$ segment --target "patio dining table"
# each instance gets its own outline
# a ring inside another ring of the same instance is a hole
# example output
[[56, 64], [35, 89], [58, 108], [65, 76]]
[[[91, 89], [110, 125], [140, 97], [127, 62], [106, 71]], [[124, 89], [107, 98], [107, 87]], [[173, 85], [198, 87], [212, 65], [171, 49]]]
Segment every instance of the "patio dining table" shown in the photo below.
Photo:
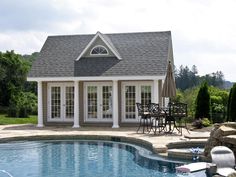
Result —
[[[169, 108], [163, 107], [159, 107], [159, 104], [153, 103], [151, 103], [147, 105], [143, 105], [140, 103], [136, 103], [138, 109], [138, 113], [140, 117], [139, 128], [138, 126], [137, 132], [139, 132], [141, 130], [142, 133], [146, 133], [144, 132], [150, 133], [152, 129], [155, 135], [157, 131], [157, 129], [159, 129], [159, 133], [162, 132], [170, 132], [171, 130], [171, 122], [168, 121], [169, 113]], [[167, 129], [167, 125], [169, 125], [169, 130]]]
[[183, 117], [187, 117], [187, 105], [183, 103], [169, 103], [168, 107], [160, 107], [159, 104], [155, 103], [151, 103], [147, 105], [142, 105], [141, 103], [137, 103], [138, 111], [139, 111], [140, 121], [139, 128], [138, 126], [137, 133], [142, 127], [142, 133], [145, 133], [145, 129], [149, 134], [153, 129], [155, 135], [157, 131], [157, 129], [159, 129], [159, 133], [162, 132], [167, 133], [171, 133], [176, 129], [182, 136], [182, 128], [186, 128], [188, 130], [185, 122], [185, 125], [182, 125], [182, 121], [181, 123]]
[[155, 121], [153, 125], [152, 124], [152, 128], [154, 132], [155, 135], [157, 131], [157, 129], [159, 129], [159, 133], [161, 132], [168, 133], [174, 132], [173, 131], [174, 128], [172, 129], [172, 122], [174, 126], [173, 127], [176, 127], [175, 119], [174, 118], [170, 116], [170, 112], [168, 107], [159, 107], [160, 111], [158, 115], [151, 115], [154, 119]]

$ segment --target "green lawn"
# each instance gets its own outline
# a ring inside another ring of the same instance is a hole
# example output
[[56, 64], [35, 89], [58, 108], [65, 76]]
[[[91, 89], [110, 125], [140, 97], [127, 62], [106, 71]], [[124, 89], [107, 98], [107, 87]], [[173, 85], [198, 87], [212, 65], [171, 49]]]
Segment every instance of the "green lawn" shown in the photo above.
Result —
[[0, 114], [0, 125], [16, 124], [37, 124], [37, 115], [30, 116], [29, 118], [19, 118], [7, 117], [6, 115], [2, 114]]

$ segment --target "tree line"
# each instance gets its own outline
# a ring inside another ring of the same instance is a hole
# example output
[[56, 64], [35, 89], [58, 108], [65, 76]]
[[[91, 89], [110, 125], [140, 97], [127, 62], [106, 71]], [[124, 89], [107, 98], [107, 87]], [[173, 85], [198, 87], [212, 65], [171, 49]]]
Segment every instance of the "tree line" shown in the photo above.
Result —
[[199, 77], [197, 68], [194, 64], [190, 70], [188, 66], [183, 67], [185, 66], [181, 65], [178, 70], [176, 67], [175, 71], [175, 75], [176, 87], [181, 90], [183, 91], [187, 89], [195, 87], [199, 85], [204, 82], [205, 82], [209, 83], [207, 84], [213, 86], [220, 88], [224, 88], [225, 78], [224, 80], [224, 75], [222, 71], [217, 71], [210, 74], [207, 74], [203, 76], [200, 76]]

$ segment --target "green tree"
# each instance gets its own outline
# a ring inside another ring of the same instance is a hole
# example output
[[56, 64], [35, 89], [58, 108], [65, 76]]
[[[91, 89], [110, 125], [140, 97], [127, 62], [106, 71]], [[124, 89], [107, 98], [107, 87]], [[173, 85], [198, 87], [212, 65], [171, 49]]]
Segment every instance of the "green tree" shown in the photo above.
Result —
[[186, 90], [186, 89], [194, 87], [198, 85], [199, 81], [199, 76], [197, 76], [198, 70], [197, 72], [197, 68], [194, 64], [191, 69], [191, 70], [186, 66], [181, 65], [180, 68], [175, 70], [175, 74], [176, 78], [175, 77], [176, 82], [176, 86], [181, 90]]
[[21, 91], [11, 96], [13, 97], [10, 99], [10, 103], [9, 107], [8, 116], [13, 117], [18, 117], [23, 118], [28, 117], [30, 113], [34, 113], [35, 115], [37, 108], [37, 99], [36, 95], [30, 92], [25, 92]]
[[210, 118], [210, 95], [208, 91], [208, 86], [206, 82], [204, 82], [200, 88], [196, 99], [196, 107], [195, 118]]
[[229, 121], [231, 121], [235, 122], [236, 120], [236, 83], [235, 83], [232, 88], [231, 96], [230, 100], [229, 109]]
[[0, 52], [0, 69], [4, 74], [4, 76], [1, 76], [0, 83], [0, 105], [5, 106], [9, 106], [9, 104], [11, 96], [22, 90], [25, 82], [27, 73], [30, 67], [29, 63], [22, 59], [23, 58], [19, 55], [14, 53], [14, 51], [7, 51], [6, 53], [2, 53]]
[[221, 89], [217, 87], [209, 86], [209, 90], [211, 101], [211, 106], [210, 104], [211, 110], [211, 116], [213, 123], [221, 123], [225, 121], [226, 119], [226, 110], [228, 98], [229, 93], [228, 92], [228, 91]]
[[224, 84], [224, 74], [220, 71], [216, 71], [218, 72], [214, 72], [210, 74], [206, 74], [206, 75], [201, 77], [201, 80], [207, 82], [209, 85], [221, 88], [223, 88]]
[[[25, 81], [24, 86], [24, 91], [27, 92], [31, 92], [37, 94], [37, 83], [35, 82], [29, 82]], [[39, 54], [39, 52], [35, 52], [30, 55], [24, 55], [22, 56], [25, 61], [31, 66], [32, 64], [38, 56]]]
[[30, 64], [31, 66], [32, 64], [38, 56], [39, 54], [39, 52], [35, 52], [30, 55], [24, 55], [22, 56], [24, 60], [28, 61]]

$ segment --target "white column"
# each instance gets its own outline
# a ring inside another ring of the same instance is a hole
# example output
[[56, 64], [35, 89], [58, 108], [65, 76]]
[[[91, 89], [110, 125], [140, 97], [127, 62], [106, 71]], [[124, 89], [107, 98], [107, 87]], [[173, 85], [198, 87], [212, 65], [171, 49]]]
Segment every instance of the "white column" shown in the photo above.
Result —
[[37, 89], [38, 93], [38, 122], [37, 127], [41, 127], [45, 126], [43, 124], [43, 103], [42, 98], [43, 100], [42, 87], [42, 81], [38, 81], [38, 89], [37, 87], [38, 91]]
[[158, 84], [158, 80], [153, 80], [153, 102], [155, 103], [159, 103], [159, 91]]
[[79, 122], [79, 81], [74, 81], [74, 123], [73, 128], [78, 128], [80, 127]]
[[117, 80], [113, 80], [113, 88], [112, 86], [113, 90], [112, 92], [113, 96], [112, 102], [113, 118], [113, 124], [112, 128], [119, 128], [118, 117], [118, 82]]

